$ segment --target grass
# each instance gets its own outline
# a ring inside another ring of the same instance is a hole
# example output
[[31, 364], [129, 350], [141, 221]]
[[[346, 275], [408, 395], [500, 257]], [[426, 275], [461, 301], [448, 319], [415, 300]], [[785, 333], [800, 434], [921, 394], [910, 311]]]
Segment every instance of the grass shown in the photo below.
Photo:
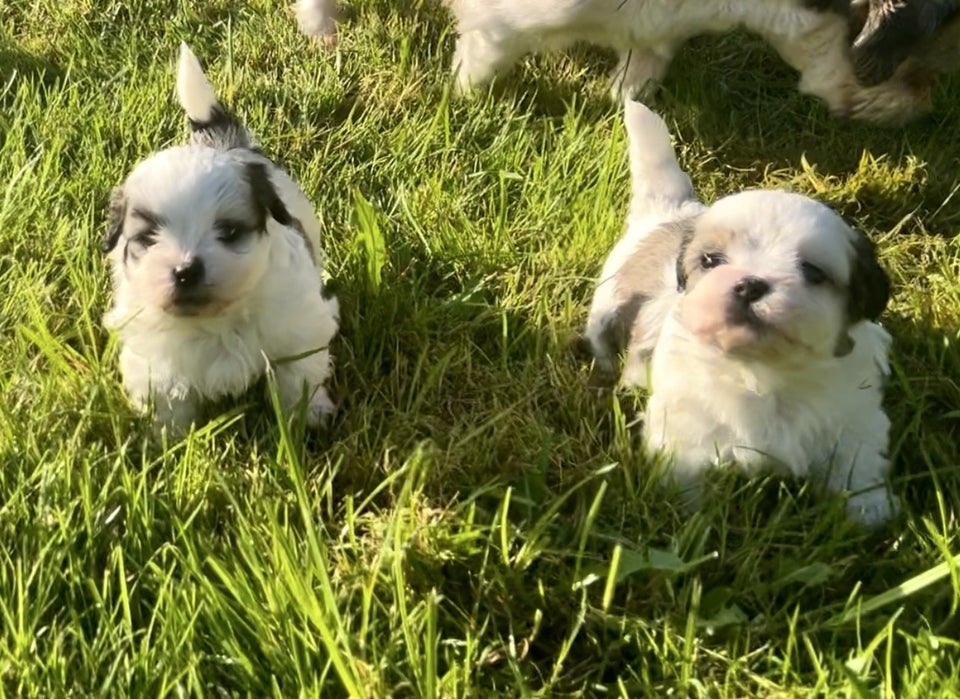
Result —
[[[960, 694], [958, 515], [960, 511], [960, 140], [960, 82], [941, 85], [935, 115], [903, 129], [886, 130], [832, 120], [820, 104], [795, 92], [796, 76], [760, 42], [742, 35], [696, 39], [677, 58], [658, 106], [677, 136], [681, 160], [707, 199], [748, 186], [786, 186], [828, 201], [877, 240], [897, 290], [883, 321], [896, 338], [889, 398], [896, 490], [903, 499], [904, 516], [882, 532], [867, 534], [845, 522], [842, 500], [816, 498], [800, 484], [719, 477], [722, 495], [691, 517], [659, 493], [635, 444], [635, 398], [595, 396], [567, 344], [584, 321], [593, 279], [622, 226], [628, 193], [625, 136], [617, 110], [604, 100], [605, 56], [586, 50], [526, 62], [498, 96], [463, 102], [449, 97], [447, 73], [453, 38], [449, 19], [430, 3], [356, 1], [336, 55], [323, 53], [298, 34], [283, 1], [177, 3], [172, 0], [7, 0], [0, 9], [0, 692], [10, 697], [107, 696], [710, 696], [934, 697]], [[107, 194], [141, 156], [181, 138], [184, 120], [172, 97], [174, 59], [180, 39], [190, 42], [225, 98], [302, 183], [321, 211], [331, 274], [343, 301], [343, 326], [335, 347], [341, 413], [329, 431], [311, 436], [278, 420], [272, 404], [253, 392], [178, 443], [160, 441], [124, 400], [116, 369], [117, 345], [101, 327], [109, 280], [98, 250]]]

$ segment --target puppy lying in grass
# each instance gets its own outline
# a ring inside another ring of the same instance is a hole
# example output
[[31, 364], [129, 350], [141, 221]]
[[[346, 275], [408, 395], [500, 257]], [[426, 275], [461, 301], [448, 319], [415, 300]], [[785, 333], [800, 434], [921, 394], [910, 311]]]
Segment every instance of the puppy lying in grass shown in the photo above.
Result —
[[889, 283], [869, 240], [827, 207], [807, 197], [780, 191], [747, 191], [727, 196], [708, 206], [698, 201], [688, 176], [678, 167], [664, 122], [640, 103], [628, 102], [625, 109], [632, 183], [632, 199], [626, 232], [603, 266], [584, 334], [599, 369], [616, 374], [620, 354], [625, 355], [621, 385], [650, 389], [644, 416], [644, 444], [651, 455], [666, 452], [671, 476], [688, 492], [696, 493], [700, 474], [714, 465], [734, 463], [749, 473], [769, 468], [800, 477], [815, 476], [832, 492], [851, 491], [848, 514], [867, 525], [881, 524], [897, 511], [886, 487], [889, 421], [881, 406], [891, 337], [875, 322], [888, 303]]
[[291, 411], [305, 398], [308, 424], [315, 427], [335, 408], [323, 385], [331, 372], [330, 343], [338, 329], [338, 302], [323, 295], [319, 225], [312, 205], [294, 181], [259, 150], [249, 131], [222, 107], [193, 53], [183, 44], [179, 58], [178, 98], [189, 119], [190, 143], [162, 150], [139, 163], [112, 195], [102, 248], [112, 264], [113, 304], [104, 323], [120, 335], [120, 370], [130, 399], [144, 409], [154, 402], [157, 423], [180, 431], [196, 420], [201, 403], [242, 393], [272, 366], [282, 407]]

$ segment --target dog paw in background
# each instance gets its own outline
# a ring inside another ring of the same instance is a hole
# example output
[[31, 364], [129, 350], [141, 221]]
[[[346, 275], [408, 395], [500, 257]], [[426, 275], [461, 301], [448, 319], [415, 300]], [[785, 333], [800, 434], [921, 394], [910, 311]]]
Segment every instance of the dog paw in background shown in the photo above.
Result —
[[338, 42], [337, 23], [339, 16], [339, 9], [337, 0], [298, 0], [293, 7], [300, 30], [303, 34], [315, 38], [324, 48], [331, 50], [335, 48]]
[[335, 409], [324, 385], [333, 368], [329, 346], [338, 329], [338, 300], [323, 295], [320, 226], [313, 206], [295, 182], [260, 151], [251, 132], [222, 106], [194, 54], [185, 45], [181, 46], [176, 93], [189, 121], [190, 143], [165, 149], [141, 161], [111, 195], [107, 229], [101, 247], [110, 260], [113, 280], [112, 306], [103, 322], [120, 337], [120, 369], [127, 395], [141, 409], [155, 408], [156, 423], [180, 433], [198, 420], [203, 404], [243, 393], [273, 367], [283, 410], [295, 411], [305, 395], [308, 425], [315, 427]]

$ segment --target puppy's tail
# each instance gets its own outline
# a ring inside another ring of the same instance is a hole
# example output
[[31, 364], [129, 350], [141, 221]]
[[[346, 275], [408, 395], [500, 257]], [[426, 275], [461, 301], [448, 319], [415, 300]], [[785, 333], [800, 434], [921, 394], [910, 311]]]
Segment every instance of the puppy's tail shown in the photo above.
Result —
[[677, 161], [668, 130], [663, 120], [642, 103], [627, 99], [624, 106], [624, 118], [628, 136], [632, 194], [631, 213], [635, 215], [643, 215], [673, 211], [688, 202], [697, 201], [690, 178], [681, 169]]
[[233, 116], [224, 108], [206, 77], [196, 56], [185, 43], [181, 43], [178, 69], [177, 86], [178, 99], [188, 118], [192, 143], [211, 147], [221, 150], [227, 150], [235, 148], [254, 148], [256, 145], [251, 133]]

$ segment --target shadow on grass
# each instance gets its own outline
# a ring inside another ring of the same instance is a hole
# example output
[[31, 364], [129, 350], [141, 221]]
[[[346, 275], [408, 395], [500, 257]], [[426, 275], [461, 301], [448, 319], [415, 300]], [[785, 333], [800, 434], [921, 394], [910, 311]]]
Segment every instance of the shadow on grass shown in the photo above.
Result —
[[[49, 89], [58, 85], [64, 76], [64, 70], [56, 62], [45, 56], [28, 52], [7, 42], [4, 38], [0, 38], [0, 88], [15, 84], [20, 81], [37, 81]], [[13, 101], [14, 97], [12, 90], [3, 90], [0, 94], [0, 106], [8, 106]]]
[[891, 421], [891, 449], [894, 460], [894, 481], [902, 484], [898, 488], [906, 508], [918, 517], [926, 517], [937, 523], [941, 518], [940, 499], [945, 497], [948, 509], [960, 507], [960, 366], [960, 328], [942, 328], [922, 319], [893, 315], [884, 321], [894, 338], [893, 358], [896, 371], [887, 390], [886, 403]]
[[[738, 35], [698, 38], [673, 64], [662, 103], [680, 125], [681, 140], [701, 140], [730, 169], [758, 170], [768, 169], [795, 168], [803, 156], [822, 174], [844, 177], [857, 173], [864, 151], [903, 164], [910, 156], [922, 162], [927, 175], [923, 186], [892, 193], [886, 190], [870, 191], [869, 185], [856, 194], [863, 210], [883, 209], [903, 215], [912, 211], [938, 212], [937, 221], [929, 221], [940, 232], [954, 234], [960, 221], [960, 201], [943, 211], [939, 208], [956, 189], [960, 141], [944, 136], [960, 128], [960, 79], [955, 75], [940, 81], [934, 111], [903, 127], [886, 127], [831, 117], [822, 102], [796, 91], [798, 75], [757, 39]], [[733, 66], [721, 58], [739, 57], [739, 65]], [[737, 41], [748, 48], [738, 53]]]

